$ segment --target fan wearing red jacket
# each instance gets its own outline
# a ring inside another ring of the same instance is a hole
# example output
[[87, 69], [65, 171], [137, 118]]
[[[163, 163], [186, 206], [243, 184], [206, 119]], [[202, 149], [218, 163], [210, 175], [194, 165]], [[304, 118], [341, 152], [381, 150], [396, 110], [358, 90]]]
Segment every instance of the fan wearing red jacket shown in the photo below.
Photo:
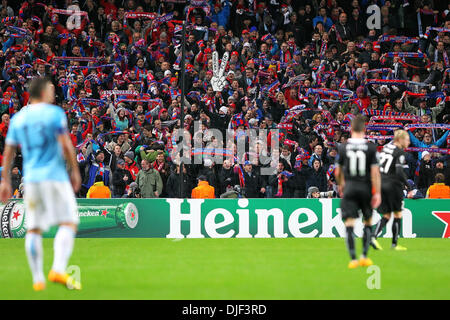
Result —
[[285, 92], [285, 97], [289, 107], [290, 108], [301, 104], [301, 102], [298, 98], [298, 88], [296, 87], [291, 87], [290, 90]]

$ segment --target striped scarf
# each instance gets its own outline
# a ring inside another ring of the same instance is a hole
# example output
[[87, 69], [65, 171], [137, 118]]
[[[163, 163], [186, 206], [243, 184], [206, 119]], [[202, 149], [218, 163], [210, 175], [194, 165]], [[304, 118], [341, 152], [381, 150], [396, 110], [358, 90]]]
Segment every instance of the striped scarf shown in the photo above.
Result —
[[277, 197], [282, 197], [283, 193], [283, 182], [284, 182], [286, 178], [292, 177], [294, 175], [290, 172], [286, 171], [281, 171], [283, 172], [279, 173], [278, 180], [278, 190], [276, 195], [274, 196]]

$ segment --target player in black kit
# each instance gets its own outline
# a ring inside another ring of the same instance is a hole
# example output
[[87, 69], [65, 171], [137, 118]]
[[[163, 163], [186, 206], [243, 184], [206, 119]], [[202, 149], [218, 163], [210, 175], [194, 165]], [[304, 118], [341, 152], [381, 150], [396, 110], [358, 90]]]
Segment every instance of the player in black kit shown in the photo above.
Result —
[[381, 186], [382, 201], [378, 211], [382, 215], [382, 219], [377, 223], [372, 237], [371, 244], [375, 249], [383, 250], [381, 246], [376, 239], [378, 237], [393, 213], [394, 219], [392, 226], [392, 248], [399, 251], [404, 251], [406, 248], [397, 244], [401, 226], [403, 199], [404, 198], [403, 191], [407, 182], [407, 177], [404, 171], [406, 165], [404, 149], [408, 147], [410, 143], [410, 139], [408, 133], [403, 130], [398, 130], [394, 132], [394, 138], [393, 142], [384, 146], [379, 158], [380, 158]]
[[[376, 146], [364, 139], [365, 133], [365, 117], [361, 116], [356, 116], [351, 123], [351, 138], [344, 144], [340, 145], [338, 149], [339, 155], [335, 169], [341, 197], [341, 211], [343, 220], [347, 230], [346, 242], [351, 258], [348, 267], [353, 269], [359, 266], [369, 266], [373, 264], [371, 260], [367, 255], [371, 239], [371, 226], [372, 208], [377, 208], [381, 202], [380, 187], [380, 175], [378, 163]], [[356, 257], [353, 228], [354, 230], [355, 219], [359, 217], [358, 209], [362, 211], [364, 225], [363, 242], [363, 251], [358, 263]]]

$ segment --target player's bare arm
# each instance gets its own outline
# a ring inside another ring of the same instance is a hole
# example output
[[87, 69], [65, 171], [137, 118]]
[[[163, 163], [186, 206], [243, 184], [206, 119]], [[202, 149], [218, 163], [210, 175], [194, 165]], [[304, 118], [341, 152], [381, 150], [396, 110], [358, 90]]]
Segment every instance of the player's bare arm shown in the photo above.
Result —
[[343, 195], [345, 184], [345, 180], [343, 172], [339, 166], [336, 166], [335, 171], [336, 180], [338, 184], [338, 188], [340, 197], [344, 196]]
[[76, 155], [70, 138], [68, 133], [65, 133], [58, 136], [58, 141], [62, 148], [64, 157], [69, 165], [70, 173], [70, 178], [72, 186], [75, 192], [79, 190], [81, 186], [81, 178], [79, 169], [78, 164], [76, 160]]
[[371, 177], [373, 192], [372, 198], [371, 202], [372, 208], [377, 208], [381, 203], [381, 179], [379, 167], [378, 165], [372, 165], [371, 168]]
[[11, 168], [12, 162], [15, 156], [16, 151], [16, 147], [11, 145], [7, 144], [4, 149], [2, 168], [3, 166], [2, 174], [2, 178], [0, 186], [0, 199], [4, 204], [12, 196], [11, 177]]

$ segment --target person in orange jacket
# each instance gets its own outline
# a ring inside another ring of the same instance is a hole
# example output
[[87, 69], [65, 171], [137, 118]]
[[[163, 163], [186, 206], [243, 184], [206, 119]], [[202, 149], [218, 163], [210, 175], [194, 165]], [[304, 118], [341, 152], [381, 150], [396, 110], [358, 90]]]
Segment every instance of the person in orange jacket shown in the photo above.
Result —
[[111, 192], [109, 188], [110, 187], [105, 186], [101, 175], [97, 175], [94, 183], [89, 189], [87, 193], [86, 198], [111, 198]]
[[197, 187], [192, 190], [192, 195], [190, 196], [194, 199], [210, 199], [215, 198], [215, 188], [209, 185], [209, 184], [206, 177], [205, 176], [201, 176], [197, 179], [199, 180], [198, 185]]
[[444, 180], [445, 182], [445, 177], [442, 173], [438, 173], [435, 177], [435, 183], [429, 187], [426, 193], [426, 198], [435, 199], [446, 199], [450, 198], [450, 187], [446, 185], [445, 186]]

